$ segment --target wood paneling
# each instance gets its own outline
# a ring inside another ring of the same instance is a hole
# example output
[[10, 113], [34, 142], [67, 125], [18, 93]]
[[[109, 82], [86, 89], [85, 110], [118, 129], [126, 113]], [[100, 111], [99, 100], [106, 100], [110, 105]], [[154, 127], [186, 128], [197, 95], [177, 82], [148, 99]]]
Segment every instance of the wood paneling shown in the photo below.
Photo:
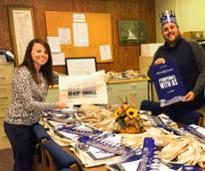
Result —
[[[47, 34], [46, 30], [45, 11], [55, 11], [78, 12], [103, 13], [108, 13], [112, 15], [112, 22], [113, 56], [113, 63], [101, 63], [97, 65], [98, 70], [103, 69], [107, 71], [111, 70], [120, 71], [124, 71], [130, 69], [139, 70], [138, 60], [140, 53], [140, 46], [135, 45], [131, 46], [120, 46], [118, 38], [118, 26], [119, 20], [145, 20], [147, 25], [147, 43], [155, 42], [155, 7], [154, 0], [17, 0], [0, 0], [0, 24], [1, 22], [0, 31], [0, 47], [7, 49], [12, 51], [11, 46], [12, 48], [9, 26], [7, 6], [9, 5], [14, 6], [33, 6], [34, 10], [34, 14], [36, 27], [36, 32], [38, 37], [41, 38], [46, 39]], [[65, 73], [65, 68], [63, 67], [55, 67], [56, 70]]]

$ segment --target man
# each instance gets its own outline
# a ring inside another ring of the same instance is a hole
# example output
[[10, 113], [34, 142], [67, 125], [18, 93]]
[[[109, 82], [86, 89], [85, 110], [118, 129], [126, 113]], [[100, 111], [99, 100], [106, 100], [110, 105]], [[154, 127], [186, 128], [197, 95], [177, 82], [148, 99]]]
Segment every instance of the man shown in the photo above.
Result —
[[151, 110], [155, 114], [165, 113], [170, 116], [170, 118], [177, 122], [185, 124], [197, 123], [198, 118], [194, 120], [193, 111], [200, 109], [205, 103], [204, 95], [205, 83], [205, 53], [201, 46], [197, 42], [193, 41], [188, 41], [182, 38], [180, 33], [179, 26], [177, 25], [175, 13], [172, 11], [164, 11], [160, 16], [161, 28], [161, 32], [165, 42], [161, 47], [159, 47], [154, 56], [152, 64], [156, 65], [160, 64], [164, 64], [168, 61], [175, 60], [179, 68], [180, 72], [183, 82], [185, 88], [186, 94], [183, 98], [183, 102], [181, 102], [174, 104], [161, 108], [159, 104], [152, 102], [147, 102], [154, 108], [147, 108], [147, 110]]

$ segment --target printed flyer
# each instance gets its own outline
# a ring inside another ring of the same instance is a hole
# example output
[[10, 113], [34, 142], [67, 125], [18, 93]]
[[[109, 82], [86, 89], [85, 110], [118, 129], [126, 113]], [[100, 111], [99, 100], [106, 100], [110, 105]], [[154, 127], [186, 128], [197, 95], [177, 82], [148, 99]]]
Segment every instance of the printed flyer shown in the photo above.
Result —
[[160, 106], [162, 107], [170, 105], [182, 101], [184, 95], [186, 94], [185, 91], [182, 79], [177, 65], [175, 61], [170, 61], [166, 63], [159, 65], [154, 65], [150, 66], [150, 75], [155, 86], [156, 90], [157, 93], [160, 100]]
[[95, 72], [88, 75], [80, 76], [60, 76], [59, 79], [59, 100], [69, 104], [107, 104], [108, 102], [107, 89], [105, 79], [105, 71], [101, 71]]

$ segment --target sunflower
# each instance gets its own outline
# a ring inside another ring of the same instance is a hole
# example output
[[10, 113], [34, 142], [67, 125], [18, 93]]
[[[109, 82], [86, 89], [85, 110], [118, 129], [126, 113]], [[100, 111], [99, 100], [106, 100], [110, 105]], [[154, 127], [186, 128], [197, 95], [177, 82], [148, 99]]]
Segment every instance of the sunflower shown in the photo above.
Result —
[[135, 109], [131, 107], [130, 107], [125, 111], [127, 112], [125, 112], [128, 117], [134, 119], [132, 118], [137, 118], [138, 116], [138, 111]]
[[117, 119], [120, 117], [120, 116], [122, 112], [122, 108], [120, 107], [116, 109], [114, 115], [116, 120]]
[[122, 106], [123, 110], [126, 111], [129, 107], [130, 106], [126, 103], [125, 102]]

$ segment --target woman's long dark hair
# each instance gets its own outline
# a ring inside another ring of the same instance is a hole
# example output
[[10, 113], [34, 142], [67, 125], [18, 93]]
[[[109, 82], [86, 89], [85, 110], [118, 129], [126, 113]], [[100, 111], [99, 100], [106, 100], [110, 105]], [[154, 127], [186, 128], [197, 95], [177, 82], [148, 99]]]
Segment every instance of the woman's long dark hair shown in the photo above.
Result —
[[35, 69], [33, 60], [31, 55], [32, 49], [35, 43], [38, 43], [44, 46], [46, 50], [48, 55], [48, 59], [46, 63], [43, 65], [42, 65], [40, 70], [47, 81], [48, 85], [53, 85], [53, 75], [52, 60], [51, 51], [48, 43], [45, 41], [41, 39], [36, 38], [36, 39], [31, 40], [28, 45], [25, 54], [24, 59], [21, 65], [19, 66], [26, 66], [29, 70], [32, 75], [33, 78], [36, 83], [39, 84], [40, 82], [38, 78], [37, 79], [37, 74]]

